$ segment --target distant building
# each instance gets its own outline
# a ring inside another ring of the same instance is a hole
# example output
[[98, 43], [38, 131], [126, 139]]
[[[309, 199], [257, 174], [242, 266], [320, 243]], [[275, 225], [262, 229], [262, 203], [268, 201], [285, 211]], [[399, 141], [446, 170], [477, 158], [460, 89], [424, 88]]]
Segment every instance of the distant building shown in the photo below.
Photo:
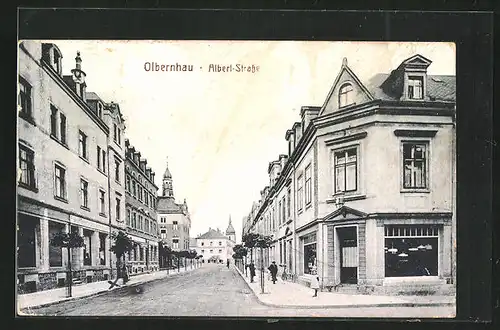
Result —
[[[191, 220], [186, 200], [181, 204], [176, 203], [173, 188], [173, 179], [167, 164], [163, 178], [162, 187], [162, 196], [158, 196], [157, 215], [159, 230], [159, 240], [175, 251], [189, 250], [190, 241], [189, 240], [189, 236], [191, 225]], [[160, 261], [163, 262], [163, 258], [160, 254]], [[164, 267], [166, 265], [161, 264], [160, 267]]]
[[125, 167], [126, 185], [126, 223], [127, 233], [133, 240], [136, 244], [135, 248], [129, 253], [127, 253], [127, 263], [130, 274], [135, 274], [150, 271], [155, 271], [159, 269], [158, 259], [159, 255], [158, 250], [158, 229], [156, 209], [157, 203], [157, 194], [158, 188], [154, 182], [155, 174], [147, 164], [147, 159], [141, 157], [141, 153], [132, 146], [127, 138], [125, 141], [126, 151], [126, 163]]
[[232, 260], [233, 248], [235, 244], [235, 231], [229, 218], [229, 223], [225, 233], [224, 233], [218, 229], [209, 228], [207, 232], [195, 238], [196, 243], [193, 247], [196, 251], [198, 255], [202, 255], [202, 263], [224, 263], [228, 260]]

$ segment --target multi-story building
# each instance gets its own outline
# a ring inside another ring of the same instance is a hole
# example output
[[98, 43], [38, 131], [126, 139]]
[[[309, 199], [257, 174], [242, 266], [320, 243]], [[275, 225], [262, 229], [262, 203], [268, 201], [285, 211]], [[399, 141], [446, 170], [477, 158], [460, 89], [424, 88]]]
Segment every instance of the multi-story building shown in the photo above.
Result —
[[345, 60], [323, 105], [301, 107], [301, 121], [294, 124], [286, 133], [288, 154], [269, 164], [270, 185], [262, 191], [257, 213], [253, 207], [249, 217], [252, 224], [244, 226], [246, 230], [274, 236], [274, 242], [268, 257], [287, 267], [301, 282], [308, 283], [312, 274], [318, 275], [323, 285], [354, 284], [360, 288], [389, 292], [422, 285], [438, 289], [452, 289], [455, 277], [456, 218], [455, 203], [455, 76], [437, 76], [426, 73], [432, 61], [420, 55], [413, 55], [390, 73], [379, 73], [366, 82], [360, 81]]
[[196, 241], [192, 248], [196, 250], [197, 254], [202, 256], [202, 263], [223, 263], [229, 260], [232, 260], [233, 250], [236, 239], [234, 227], [232, 226], [231, 219], [229, 219], [229, 224], [224, 234], [220, 229], [213, 229], [211, 228], [205, 233], [196, 237]]
[[158, 259], [159, 255], [158, 248], [158, 229], [156, 209], [158, 188], [154, 182], [155, 173], [147, 164], [147, 159], [141, 157], [141, 153], [132, 146], [127, 138], [125, 144], [126, 149], [125, 178], [126, 194], [125, 198], [126, 204], [126, 229], [127, 233], [136, 244], [133, 250], [127, 254], [127, 265], [131, 274], [136, 274], [151, 271], [155, 271], [159, 269]]
[[112, 269], [115, 262], [109, 250], [111, 242], [109, 238], [112, 228], [123, 228], [124, 192], [123, 183], [116, 182], [115, 174], [123, 171], [123, 157], [122, 144], [110, 142], [110, 125], [115, 125], [123, 133], [125, 126], [118, 107], [112, 107], [103, 102], [87, 99], [85, 78], [87, 74], [82, 70], [80, 52], [75, 59], [76, 64], [70, 75], [62, 75], [62, 54], [55, 44], [32, 41], [24, 41], [19, 44], [18, 162], [19, 174], [17, 192], [18, 196], [17, 215], [17, 269], [19, 290], [26, 293], [65, 285], [68, 265], [67, 250], [51, 245], [51, 238], [55, 233], [75, 231], [84, 237], [84, 247], [73, 250], [71, 256], [73, 278], [86, 282], [109, 279], [113, 273]]
[[[160, 242], [167, 245], [174, 251], [182, 251], [189, 250], [190, 246], [190, 236], [191, 220], [186, 200], [181, 204], [176, 203], [173, 188], [173, 179], [167, 164], [162, 183], [162, 196], [158, 196], [157, 211], [157, 215], [159, 230], [159, 235]], [[160, 261], [162, 262], [167, 259], [160, 255]], [[164, 267], [166, 265], [161, 264], [160, 267]]]

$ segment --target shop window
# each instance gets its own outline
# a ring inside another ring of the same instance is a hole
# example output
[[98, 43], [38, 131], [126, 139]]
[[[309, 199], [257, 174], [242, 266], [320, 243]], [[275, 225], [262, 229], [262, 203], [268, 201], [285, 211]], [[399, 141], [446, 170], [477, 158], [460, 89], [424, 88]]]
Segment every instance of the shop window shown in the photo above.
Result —
[[106, 265], [106, 234], [100, 233], [99, 236], [100, 245], [99, 250], [100, 265]]
[[18, 267], [36, 267], [36, 230], [39, 223], [39, 219], [19, 214], [17, 228], [17, 253]]
[[[62, 248], [60, 247], [54, 246], [51, 244], [49, 244], [49, 263], [50, 267], [62, 267]], [[64, 228], [64, 225], [50, 221], [49, 222], [49, 239], [53, 239], [51, 238], [58, 233], [63, 232]]]
[[418, 276], [438, 276], [438, 260], [439, 228], [436, 226], [424, 226], [413, 225], [409, 226], [385, 226], [385, 277]]
[[91, 232], [86, 230], [84, 230], [84, 245], [83, 249], [84, 259], [84, 265], [92, 265], [92, 243]]
[[304, 274], [316, 274], [317, 266], [317, 252], [316, 235], [317, 234], [313, 233], [302, 238], [303, 244], [303, 250]]

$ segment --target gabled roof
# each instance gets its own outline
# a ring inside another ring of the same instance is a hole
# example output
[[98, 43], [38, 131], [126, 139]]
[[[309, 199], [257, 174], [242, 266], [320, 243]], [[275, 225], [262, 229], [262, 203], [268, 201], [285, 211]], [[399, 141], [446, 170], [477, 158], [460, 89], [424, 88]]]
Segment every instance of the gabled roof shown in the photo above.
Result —
[[173, 213], [180, 214], [184, 213], [182, 206], [182, 204], [178, 204], [176, 203], [174, 198], [170, 197], [160, 196], [158, 196], [157, 208], [157, 212], [160, 213]]
[[198, 237], [198, 239], [228, 239], [228, 237], [224, 235], [224, 234], [213, 229], [210, 229], [210, 230]]

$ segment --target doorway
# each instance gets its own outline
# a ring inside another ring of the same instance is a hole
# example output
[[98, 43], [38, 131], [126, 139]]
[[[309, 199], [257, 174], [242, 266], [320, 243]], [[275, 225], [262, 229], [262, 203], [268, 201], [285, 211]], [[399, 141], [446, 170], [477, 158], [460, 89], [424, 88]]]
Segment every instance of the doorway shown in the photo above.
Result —
[[358, 252], [357, 227], [352, 226], [350, 227], [345, 227], [337, 228], [337, 235], [339, 243], [339, 250], [340, 272], [340, 282], [346, 284], [357, 284], [358, 280]]

